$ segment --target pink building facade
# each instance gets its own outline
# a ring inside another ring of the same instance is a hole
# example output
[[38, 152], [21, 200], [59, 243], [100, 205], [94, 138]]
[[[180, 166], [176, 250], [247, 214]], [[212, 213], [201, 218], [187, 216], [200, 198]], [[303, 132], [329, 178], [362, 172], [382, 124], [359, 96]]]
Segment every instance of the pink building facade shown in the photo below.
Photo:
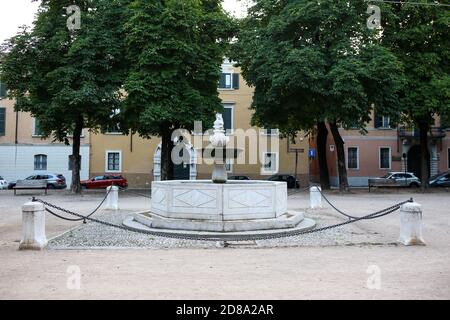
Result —
[[[388, 118], [374, 116], [372, 121], [368, 125], [366, 129], [368, 133], [364, 135], [357, 130], [340, 130], [345, 143], [345, 149], [347, 170], [350, 187], [368, 187], [368, 179], [382, 176], [392, 171], [411, 172], [420, 178], [421, 152], [418, 130], [397, 126], [391, 126]], [[431, 176], [450, 170], [450, 130], [437, 119], [435, 125], [429, 134], [429, 143], [427, 151], [429, 155], [429, 171]], [[331, 186], [339, 186], [339, 181], [337, 166], [337, 154], [333, 139], [330, 132], [328, 137], [327, 156]], [[315, 181], [319, 181], [318, 158], [311, 159], [311, 176]]]

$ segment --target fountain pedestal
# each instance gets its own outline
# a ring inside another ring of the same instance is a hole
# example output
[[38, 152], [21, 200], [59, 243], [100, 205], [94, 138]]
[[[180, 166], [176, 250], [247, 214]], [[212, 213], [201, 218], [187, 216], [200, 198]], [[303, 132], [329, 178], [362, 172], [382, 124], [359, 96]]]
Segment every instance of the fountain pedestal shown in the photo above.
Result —
[[216, 183], [222, 184], [227, 183], [227, 174], [225, 164], [219, 164], [217, 162], [214, 166], [214, 167], [212, 175], [212, 180]]
[[206, 181], [160, 181], [152, 183], [152, 207], [150, 212], [134, 214], [135, 221], [151, 229], [172, 231], [177, 230], [192, 232], [212, 232], [217, 233], [250, 232], [274, 230], [299, 229], [306, 230], [314, 227], [316, 222], [305, 218], [302, 212], [288, 211], [287, 206], [287, 185], [283, 182], [259, 181], [230, 181], [225, 184], [214, 183]]

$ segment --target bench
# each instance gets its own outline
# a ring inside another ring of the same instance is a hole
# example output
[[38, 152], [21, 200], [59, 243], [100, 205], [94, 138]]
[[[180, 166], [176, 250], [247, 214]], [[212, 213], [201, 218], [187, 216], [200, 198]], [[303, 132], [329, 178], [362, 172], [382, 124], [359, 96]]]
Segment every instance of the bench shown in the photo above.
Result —
[[370, 179], [368, 180], [369, 192], [370, 192], [372, 187], [396, 187], [397, 189], [401, 186], [394, 180], [388, 179], [381, 179], [383, 180], [377, 179]]
[[16, 195], [16, 191], [19, 190], [30, 190], [45, 189], [45, 194], [47, 195], [48, 186], [47, 184], [47, 180], [18, 180], [16, 184], [17, 185], [13, 187], [14, 191], [14, 195]]

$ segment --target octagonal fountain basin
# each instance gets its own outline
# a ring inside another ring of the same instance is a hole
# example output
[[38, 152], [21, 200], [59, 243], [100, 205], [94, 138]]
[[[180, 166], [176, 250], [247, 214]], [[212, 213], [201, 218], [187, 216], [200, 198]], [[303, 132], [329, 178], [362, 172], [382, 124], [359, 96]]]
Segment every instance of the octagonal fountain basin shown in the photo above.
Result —
[[309, 219], [305, 219], [303, 213], [299, 212], [287, 211], [287, 185], [283, 182], [259, 181], [231, 181], [221, 184], [206, 180], [198, 180], [196, 181], [160, 181], [152, 183], [152, 190], [151, 211], [134, 214], [133, 219], [128, 219], [125, 223], [129, 226], [139, 228], [138, 224], [154, 229], [181, 230], [204, 232], [242, 232], [264, 230], [282, 230], [294, 228], [302, 228], [307, 229], [315, 227], [315, 222]]

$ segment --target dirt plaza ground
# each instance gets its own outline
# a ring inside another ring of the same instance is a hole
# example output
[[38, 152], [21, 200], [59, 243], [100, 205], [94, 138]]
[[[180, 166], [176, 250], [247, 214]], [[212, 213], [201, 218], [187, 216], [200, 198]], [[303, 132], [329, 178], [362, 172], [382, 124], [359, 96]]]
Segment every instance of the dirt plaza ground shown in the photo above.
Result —
[[[141, 247], [112, 248], [107, 246], [92, 248], [53, 247], [41, 252], [17, 251], [21, 234], [21, 205], [30, 200], [31, 194], [14, 196], [10, 191], [0, 191], [0, 299], [450, 299], [450, 192], [442, 190], [424, 194], [409, 190], [368, 192], [364, 190], [357, 190], [350, 194], [329, 193], [329, 199], [339, 208], [349, 213], [360, 215], [381, 209], [412, 197], [423, 206], [423, 231], [427, 246], [406, 247], [397, 243], [399, 232], [399, 217], [397, 213], [372, 221], [361, 221], [328, 234], [317, 234], [304, 243], [283, 239], [280, 246], [276, 243], [266, 246], [232, 246], [228, 248], [206, 247]], [[63, 192], [52, 191], [42, 199], [81, 213], [90, 212], [101, 200], [104, 193], [92, 193], [76, 196]], [[51, 239], [77, 226], [73, 235], [88, 227], [47, 216], [47, 237]], [[150, 206], [150, 200], [130, 194], [120, 194], [120, 208], [124, 212], [142, 211]], [[326, 205], [322, 210], [306, 211], [306, 215], [316, 220], [319, 226], [342, 222], [346, 220]], [[289, 196], [289, 209], [302, 210], [309, 206], [308, 192]], [[74, 265], [81, 271], [80, 289], [68, 287], [69, 271]], [[368, 280], [373, 279], [373, 270], [378, 270], [380, 288], [372, 288]], [[102, 211], [98, 217], [106, 219], [113, 213]], [[111, 234], [105, 229], [105, 237]]]

